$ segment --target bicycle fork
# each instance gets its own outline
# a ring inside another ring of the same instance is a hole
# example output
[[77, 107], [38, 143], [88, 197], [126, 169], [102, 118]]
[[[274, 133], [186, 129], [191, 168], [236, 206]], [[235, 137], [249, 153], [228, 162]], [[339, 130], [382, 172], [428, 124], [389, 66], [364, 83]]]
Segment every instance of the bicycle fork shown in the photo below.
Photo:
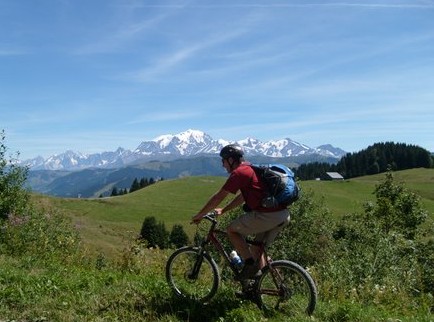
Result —
[[199, 272], [203, 262], [204, 258], [203, 254], [204, 252], [203, 248], [201, 247], [196, 255], [196, 259], [192, 268], [188, 275], [187, 275], [189, 279], [193, 280], [197, 279]]
[[292, 294], [292, 293], [289, 287], [285, 284], [285, 278], [279, 270], [271, 266], [271, 262], [270, 265], [270, 272], [278, 294], [280, 298], [280, 299], [276, 305], [276, 309], [278, 307], [279, 303], [283, 302], [291, 298]]

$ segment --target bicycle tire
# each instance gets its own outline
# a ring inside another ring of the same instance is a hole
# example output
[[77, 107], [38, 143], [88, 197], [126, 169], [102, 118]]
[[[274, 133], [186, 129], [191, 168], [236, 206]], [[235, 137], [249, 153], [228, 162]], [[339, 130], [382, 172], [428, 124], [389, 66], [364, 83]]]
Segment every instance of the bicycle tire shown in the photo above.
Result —
[[[275, 310], [287, 316], [296, 316], [299, 314], [306, 314], [311, 315], [315, 309], [317, 298], [317, 288], [310, 274], [302, 267], [298, 264], [287, 260], [279, 260], [270, 263], [273, 269], [268, 266], [262, 269], [262, 274], [259, 278], [256, 285], [256, 290], [258, 306], [264, 310]], [[277, 272], [279, 282], [275, 282], [273, 275], [273, 271]]]
[[[176, 250], [169, 258], [166, 264], [166, 280], [175, 295], [203, 303], [207, 302], [216, 294], [220, 281], [220, 274], [216, 263], [208, 253], [203, 253], [200, 255], [198, 247], [187, 246]], [[201, 264], [196, 278], [191, 276], [192, 271], [198, 259], [198, 256], [201, 256]]]

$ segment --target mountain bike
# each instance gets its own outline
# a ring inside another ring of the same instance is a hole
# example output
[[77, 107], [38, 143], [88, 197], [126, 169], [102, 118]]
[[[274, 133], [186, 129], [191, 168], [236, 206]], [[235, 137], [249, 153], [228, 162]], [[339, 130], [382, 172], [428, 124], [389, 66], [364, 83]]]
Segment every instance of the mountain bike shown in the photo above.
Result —
[[[169, 257], [165, 269], [166, 279], [170, 287], [177, 296], [207, 304], [217, 292], [221, 278], [220, 272], [212, 253], [220, 254], [232, 271], [236, 281], [241, 268], [231, 262], [229, 254], [222, 243], [223, 238], [227, 238], [227, 232], [217, 228], [216, 212], [211, 212], [202, 217], [211, 223], [208, 233], [199, 246], [185, 246], [178, 249]], [[311, 315], [314, 311], [317, 299], [317, 291], [316, 286], [311, 276], [303, 267], [296, 263], [288, 260], [273, 260], [268, 256], [264, 243], [248, 239], [247, 243], [260, 247], [260, 254], [264, 254], [266, 264], [253, 280], [240, 281], [245, 296], [257, 304], [260, 309], [267, 310], [276, 310], [288, 315], [297, 314], [301, 312]]]

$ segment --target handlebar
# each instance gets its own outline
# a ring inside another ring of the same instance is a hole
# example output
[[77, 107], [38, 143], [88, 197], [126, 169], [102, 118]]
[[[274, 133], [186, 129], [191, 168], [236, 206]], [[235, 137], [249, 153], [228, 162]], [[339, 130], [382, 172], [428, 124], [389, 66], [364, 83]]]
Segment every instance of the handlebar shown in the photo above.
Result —
[[199, 220], [194, 220], [190, 223], [193, 224], [198, 224], [202, 219], [206, 219], [211, 222], [214, 226], [217, 224], [217, 219], [216, 221], [217, 215], [217, 211], [213, 210], [215, 211], [211, 211], [202, 216]]
[[217, 212], [216, 211], [212, 211], [208, 213], [202, 218], [206, 219], [215, 224], [216, 222], [217, 224], [217, 219], [216, 221], [217, 216]]

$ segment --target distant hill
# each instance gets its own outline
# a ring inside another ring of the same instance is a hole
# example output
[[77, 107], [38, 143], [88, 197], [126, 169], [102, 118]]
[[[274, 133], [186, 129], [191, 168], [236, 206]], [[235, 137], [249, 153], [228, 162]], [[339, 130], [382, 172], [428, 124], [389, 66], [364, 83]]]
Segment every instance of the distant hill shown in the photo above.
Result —
[[[225, 176], [227, 175], [221, 164], [220, 158], [216, 156], [196, 156], [198, 157], [181, 158], [169, 161], [150, 161], [134, 165], [116, 168], [90, 168], [78, 171], [52, 170], [35, 170], [29, 171], [27, 183], [29, 187], [32, 191], [55, 196], [64, 197], [97, 197], [101, 195], [108, 196], [114, 187], [121, 189], [129, 189], [134, 179], [148, 178], [159, 179], [170, 179], [191, 176]], [[312, 156], [301, 155], [301, 156], [282, 158], [275, 158], [263, 156], [253, 156], [249, 157], [249, 161], [256, 163], [268, 163], [275, 162], [284, 163], [292, 167], [296, 167], [302, 163], [311, 161], [332, 162], [336, 160], [320, 155]]]
[[[53, 198], [48, 196], [34, 195], [36, 202], [44, 205], [51, 204], [56, 210], [64, 212], [71, 218], [82, 234], [85, 243], [94, 249], [106, 249], [120, 251], [124, 241], [138, 233], [145, 217], [153, 216], [159, 221], [164, 222], [169, 229], [175, 224], [181, 224], [191, 236], [195, 233], [196, 226], [189, 224], [191, 217], [216, 190], [221, 186], [225, 179], [219, 176], [194, 176], [162, 181], [130, 194], [116, 197], [88, 199]], [[339, 182], [329, 181], [301, 181], [301, 187], [305, 192], [312, 191], [315, 199], [324, 201], [324, 206], [330, 210], [331, 220], [337, 216], [362, 211], [362, 204], [375, 198], [373, 194], [376, 184], [385, 179], [383, 173]], [[430, 214], [430, 220], [427, 224], [432, 224], [434, 220], [434, 191], [432, 187], [434, 180], [434, 169], [412, 169], [394, 173], [396, 182], [403, 182], [407, 188], [421, 196], [423, 205]]]

